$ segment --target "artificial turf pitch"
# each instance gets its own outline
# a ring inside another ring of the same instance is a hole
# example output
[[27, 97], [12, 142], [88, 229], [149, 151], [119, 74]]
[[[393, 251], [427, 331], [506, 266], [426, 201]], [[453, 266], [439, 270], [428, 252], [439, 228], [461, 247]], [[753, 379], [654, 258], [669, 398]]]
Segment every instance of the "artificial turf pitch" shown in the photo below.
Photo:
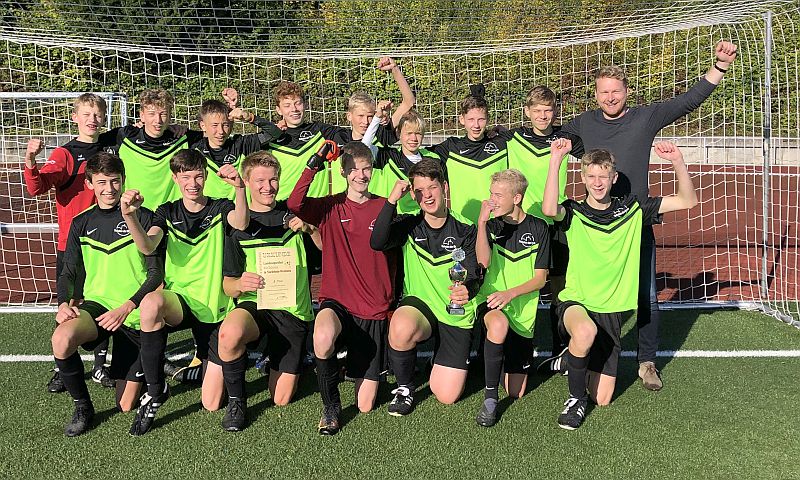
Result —
[[[266, 390], [266, 379], [254, 369], [247, 370], [250, 426], [240, 433], [225, 433], [219, 425], [224, 411], [206, 412], [200, 406], [199, 389], [172, 383], [172, 398], [160, 409], [154, 429], [144, 437], [132, 438], [127, 433], [135, 413], [117, 413], [111, 391], [89, 381], [89, 388], [98, 413], [92, 430], [78, 438], [65, 438], [63, 428], [73, 412], [68, 394], [48, 394], [45, 388], [52, 362], [0, 362], [0, 478], [305, 478], [436, 478], [440, 479], [501, 478], [577, 479], [586, 478], [684, 478], [689, 479], [800, 478], [800, 422], [796, 409], [800, 402], [800, 358], [686, 358], [666, 356], [658, 359], [666, 387], [660, 392], [645, 391], [637, 380], [635, 359], [622, 358], [616, 394], [611, 406], [591, 409], [582, 428], [572, 432], [560, 429], [555, 421], [567, 396], [566, 378], [530, 375], [528, 395], [513, 403], [501, 396], [499, 424], [489, 429], [476, 426], [474, 418], [482, 402], [482, 368], [471, 372], [464, 398], [453, 406], [440, 405], [423, 384], [416, 395], [418, 406], [411, 416], [399, 418], [386, 414], [390, 386], [382, 383], [376, 411], [361, 415], [353, 405], [353, 384], [341, 383], [344, 429], [334, 437], [322, 437], [315, 432], [321, 405], [313, 370], [305, 371], [296, 399], [287, 407], [274, 407]], [[800, 331], [759, 313], [735, 311], [663, 313], [661, 351], [687, 351], [800, 350]], [[0, 354], [48, 354], [53, 315], [42, 314], [0, 314]], [[630, 320], [623, 329], [623, 350], [636, 350], [635, 328]], [[545, 312], [540, 312], [540, 348], [549, 349]], [[190, 343], [185, 336], [174, 336], [169, 349], [184, 348]]]

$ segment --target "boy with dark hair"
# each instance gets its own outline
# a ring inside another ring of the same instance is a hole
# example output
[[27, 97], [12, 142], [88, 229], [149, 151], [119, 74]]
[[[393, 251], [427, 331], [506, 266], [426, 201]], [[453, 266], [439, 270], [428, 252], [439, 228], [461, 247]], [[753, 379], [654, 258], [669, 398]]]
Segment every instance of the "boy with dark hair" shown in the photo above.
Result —
[[[218, 176], [235, 188], [235, 200], [207, 198], [203, 190], [207, 173], [207, 160], [198, 150], [182, 150], [169, 160], [172, 177], [182, 194], [182, 199], [163, 204], [156, 210], [153, 225], [145, 231], [134, 213], [146, 200], [138, 190], [127, 190], [121, 198], [122, 213], [139, 250], [146, 254], [153, 252], [165, 236], [165, 289], [149, 293], [142, 301], [140, 308], [141, 326], [141, 359], [148, 390], [144, 395], [130, 431], [131, 435], [143, 435], [152, 427], [157, 410], [170, 396], [163, 374], [168, 325], [172, 329], [191, 328], [197, 347], [197, 356], [202, 360], [208, 359], [208, 343], [211, 334], [228, 313], [230, 300], [222, 290], [222, 258], [225, 234], [231, 228], [246, 230], [249, 220], [243, 181], [234, 167], [228, 163], [219, 168]], [[203, 400], [205, 404], [207, 395], [219, 397], [217, 392], [208, 392], [203, 388]]]
[[485, 399], [476, 419], [479, 425], [489, 427], [496, 423], [498, 394], [501, 372], [505, 372], [504, 387], [511, 398], [519, 398], [525, 394], [527, 383], [527, 372], [533, 352], [533, 328], [537, 312], [540, 289], [544, 286], [550, 261], [549, 247], [551, 234], [546, 223], [538, 217], [528, 214], [521, 208], [529, 184], [523, 174], [514, 168], [492, 174], [489, 199], [483, 202], [478, 222], [476, 254], [479, 263], [488, 270], [477, 299], [486, 329], [484, 345]]
[[[245, 373], [247, 366], [247, 347], [256, 345], [266, 334], [267, 338], [267, 354], [270, 360], [269, 390], [275, 405], [287, 405], [297, 389], [309, 326], [313, 318], [303, 235], [311, 235], [315, 242], [320, 241], [318, 231], [289, 212], [285, 202], [276, 200], [281, 172], [280, 165], [270, 153], [261, 151], [251, 154], [241, 163], [242, 175], [250, 191], [250, 221], [247, 230], [234, 230], [226, 239], [223, 272], [223, 287], [227, 295], [237, 300], [236, 308], [229, 312], [216, 334], [212, 336], [209, 355], [209, 368], [221, 368], [228, 397], [228, 405], [221, 425], [228, 431], [241, 431], [247, 422], [247, 401], [245, 389]], [[261, 249], [292, 249], [295, 265], [295, 299], [293, 304], [274, 309], [258, 309], [256, 292], [265, 286], [265, 279], [256, 272], [257, 254]]]
[[[24, 179], [28, 193], [33, 196], [43, 195], [55, 188], [57, 220], [59, 228], [58, 233], [56, 255], [56, 280], [60, 278], [63, 266], [63, 259], [71, 223], [74, 217], [88, 208], [94, 203], [95, 197], [85, 181], [86, 162], [97, 153], [114, 146], [116, 133], [114, 131], [101, 135], [100, 130], [106, 123], [107, 104], [103, 98], [93, 93], [84, 93], [74, 100], [71, 119], [77, 126], [79, 136], [53, 151], [44, 166], [40, 170], [35, 158], [45, 147], [41, 139], [33, 138], [28, 141], [25, 157]], [[108, 340], [98, 343], [94, 353], [94, 364], [91, 375], [92, 380], [106, 387], [114, 387], [114, 382], [105, 366]], [[48, 392], [55, 393], [66, 391], [56, 366], [54, 373], [47, 386]], [[74, 295], [78, 302], [82, 297], [81, 291], [77, 290]], [[83, 281], [78, 281], [79, 289]]]
[[620, 328], [626, 316], [636, 309], [639, 275], [641, 233], [643, 225], [661, 222], [662, 213], [691, 208], [697, 204], [696, 192], [680, 151], [670, 141], [655, 144], [656, 155], [673, 163], [678, 185], [678, 194], [666, 197], [647, 197], [640, 199], [635, 195], [612, 197], [612, 186], [618, 179], [614, 155], [606, 150], [590, 150], [581, 159], [581, 177], [588, 193], [582, 203], [570, 199], [558, 205], [558, 171], [563, 158], [570, 148], [569, 139], [558, 139], [552, 143], [550, 165], [542, 208], [544, 214], [554, 218], [559, 229], [565, 232], [570, 248], [571, 256], [567, 271], [565, 289], [560, 293], [558, 311], [560, 332], [569, 338], [567, 362], [570, 395], [558, 420], [559, 426], [572, 430], [578, 428], [585, 417], [588, 399], [587, 386], [592, 399], [600, 406], [609, 405], [614, 391], [620, 346]]
[[[58, 324], [52, 336], [53, 353], [63, 381], [75, 404], [75, 412], [65, 431], [67, 436], [80, 435], [90, 427], [95, 412], [83, 376], [83, 365], [77, 350], [79, 345], [88, 350], [115, 335], [115, 350], [111, 365], [111, 376], [117, 380], [117, 406], [123, 411], [130, 411], [134, 406], [141, 384], [138, 354], [139, 313], [136, 309], [145, 295], [160, 286], [163, 278], [163, 259], [157, 256], [143, 256], [134, 245], [122, 217], [119, 204], [125, 174], [122, 162], [118, 157], [101, 151], [86, 162], [86, 182], [96, 199], [96, 204], [73, 219], [64, 256], [63, 271], [58, 283], [59, 308], [55, 318]], [[153, 212], [141, 208], [136, 214], [140, 222], [148, 227], [153, 223]], [[83, 291], [84, 301], [79, 307], [71, 306], [70, 301], [78, 291]]]
[[[475, 253], [476, 227], [457, 213], [449, 211], [445, 202], [448, 187], [440, 163], [425, 158], [409, 170], [410, 183], [399, 179], [394, 189], [384, 204], [372, 232], [371, 247], [379, 251], [388, 251], [402, 246], [404, 275], [403, 296], [391, 319], [389, 329], [389, 358], [397, 380], [397, 388], [393, 391], [394, 397], [388, 408], [390, 415], [400, 416], [412, 413], [415, 388], [413, 380], [417, 344], [433, 336], [437, 345], [430, 377], [430, 389], [441, 403], [451, 404], [457, 401], [464, 389], [476, 307], [475, 297], [479, 287], [479, 269]], [[396, 216], [396, 204], [411, 188], [421, 210], [418, 214]], [[451, 281], [449, 271], [454, 265], [454, 259], [459, 261], [467, 277], [463, 283]]]
[[332, 435], [338, 432], [341, 403], [338, 387], [340, 373], [336, 352], [343, 347], [347, 348], [347, 375], [355, 380], [356, 403], [361, 413], [373, 410], [384, 359], [388, 311], [393, 299], [394, 255], [369, 249], [371, 234], [385, 200], [368, 192], [372, 169], [373, 157], [368, 147], [359, 142], [351, 142], [343, 147], [341, 159], [341, 174], [348, 182], [347, 192], [321, 198], [308, 197], [309, 188], [315, 175], [324, 170], [330, 147], [328, 143], [311, 159], [288, 200], [289, 209], [306, 222], [319, 228], [322, 240], [322, 281], [319, 293], [320, 309], [316, 317], [313, 335], [318, 381], [323, 403], [323, 412], [318, 428], [319, 434]]
[[[649, 195], [649, 167], [650, 149], [656, 136], [661, 129], [699, 107], [711, 94], [736, 57], [737, 48], [735, 44], [723, 41], [717, 44], [714, 50], [715, 58], [714, 64], [700, 80], [685, 93], [669, 100], [649, 105], [630, 107], [626, 105], [628, 94], [628, 82], [624, 71], [618, 66], [602, 67], [595, 76], [595, 96], [599, 108], [579, 115], [563, 127], [563, 132], [580, 136], [586, 149], [607, 149], [613, 153], [618, 161], [619, 180], [612, 189], [615, 196], [633, 194], [643, 199]], [[654, 233], [651, 226], [647, 224], [642, 231], [640, 276], [637, 321], [639, 340], [638, 360], [640, 365], [638, 373], [644, 387], [649, 390], [660, 390], [663, 384], [655, 364], [656, 354], [659, 342], [660, 316], [655, 281], [656, 253]]]

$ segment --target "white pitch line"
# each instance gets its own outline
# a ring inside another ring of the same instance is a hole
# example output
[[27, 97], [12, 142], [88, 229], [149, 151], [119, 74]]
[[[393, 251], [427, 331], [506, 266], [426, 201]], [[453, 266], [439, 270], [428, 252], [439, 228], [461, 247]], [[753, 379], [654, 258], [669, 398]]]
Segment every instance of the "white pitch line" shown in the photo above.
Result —
[[[656, 356], [660, 358], [796, 358], [800, 357], [800, 350], [681, 350], [677, 351], [667, 350], [657, 352]], [[0, 356], [0, 363], [31, 362], [52, 362], [54, 358], [50, 355], [40, 355], [9, 354]], [[193, 352], [174, 353], [167, 356], [169, 361], [186, 360], [192, 357]], [[534, 357], [545, 358], [552, 354], [548, 351], [534, 351]], [[624, 351], [620, 353], [622, 357], [636, 357], [637, 351]], [[432, 352], [418, 352], [418, 358], [428, 358], [432, 357]], [[93, 361], [93, 355], [82, 355], [81, 360], [86, 361]], [[253, 359], [260, 358], [259, 354], [251, 352], [249, 356]], [[471, 352], [473, 357], [476, 352]]]

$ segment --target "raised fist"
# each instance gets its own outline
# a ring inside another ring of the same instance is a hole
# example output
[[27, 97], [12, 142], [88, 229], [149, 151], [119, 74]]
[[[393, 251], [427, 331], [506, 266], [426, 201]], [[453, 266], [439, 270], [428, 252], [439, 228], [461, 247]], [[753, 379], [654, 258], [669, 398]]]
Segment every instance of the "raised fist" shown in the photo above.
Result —
[[731, 42], [721, 41], [716, 45], [715, 50], [716, 60], [724, 63], [728, 64], [732, 63], [735, 59], [737, 54], [737, 45]]
[[120, 201], [120, 210], [122, 215], [132, 215], [141, 207], [144, 201], [144, 198], [138, 190], [133, 189], [125, 191], [121, 196]]
[[222, 96], [225, 100], [229, 108], [233, 110], [237, 108], [239, 100], [239, 95], [236, 89], [230, 87], [226, 87], [228, 88], [223, 89], [221, 93]]
[[396, 62], [390, 57], [381, 57], [378, 62], [377, 67], [379, 69], [382, 71], [390, 71], [397, 67]]

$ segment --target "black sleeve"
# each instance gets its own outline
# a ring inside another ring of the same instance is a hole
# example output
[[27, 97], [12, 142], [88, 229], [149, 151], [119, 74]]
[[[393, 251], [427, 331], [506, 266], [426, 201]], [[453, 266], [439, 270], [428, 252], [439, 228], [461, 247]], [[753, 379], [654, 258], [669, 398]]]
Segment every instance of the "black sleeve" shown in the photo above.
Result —
[[259, 128], [260, 132], [254, 135], [252, 135], [258, 139], [260, 148], [266, 147], [269, 143], [278, 138], [283, 134], [283, 131], [272, 122], [267, 119], [261, 117], [255, 116], [252, 123]]
[[560, 131], [564, 133], [573, 135], [580, 136], [581, 130], [581, 122], [583, 115], [587, 115], [591, 112], [587, 112], [580, 114], [574, 118], [568, 123], [562, 127]]
[[451, 137], [439, 144], [433, 145], [427, 149], [431, 151], [438, 155], [444, 164], [449, 156], [450, 147], [453, 137]]
[[370, 245], [374, 250], [381, 251], [385, 251], [402, 246], [406, 242], [408, 234], [413, 227], [412, 223], [415, 217], [407, 215], [396, 216], [396, 205], [393, 205], [387, 200], [375, 221], [370, 240]]
[[[155, 290], [163, 283], [164, 277], [164, 272], [165, 250], [163, 246], [164, 243], [162, 239], [162, 243], [152, 254], [145, 256], [145, 263], [147, 270], [147, 277], [135, 294], [130, 299], [135, 305], [137, 309], [145, 295]], [[154, 213], [147, 209], [143, 208], [139, 210], [140, 222], [146, 232], [153, 225], [154, 217]]]
[[223, 222], [226, 227], [226, 232], [230, 231], [231, 228], [229, 224], [227, 219], [228, 215], [231, 211], [235, 210], [235, 204], [232, 200], [226, 199], [217, 199], [219, 205], [215, 207], [221, 213]]
[[547, 223], [538, 218], [534, 218], [535, 232], [534, 236], [537, 240], [539, 245], [536, 260], [534, 266], [535, 269], [549, 269], [551, 257], [550, 250], [551, 235]]
[[491, 218], [486, 224], [486, 229], [488, 239], [491, 246], [494, 242], [492, 235], [499, 235], [503, 229], [503, 221], [498, 218]]
[[82, 285], [76, 285], [76, 279], [80, 278], [85, 279], [85, 267], [83, 263], [82, 252], [80, 247], [79, 232], [83, 231], [83, 223], [80, 218], [76, 218], [71, 225], [69, 233], [65, 252], [63, 258], [62, 270], [57, 282], [57, 299], [59, 304], [69, 302], [73, 297], [74, 292], [79, 291], [83, 291]]
[[656, 103], [644, 108], [651, 110], [652, 115], [650, 121], [651, 131], [658, 131], [699, 107], [711, 94], [716, 86], [703, 77], [691, 87], [688, 91], [669, 100], [660, 103]]
[[[165, 235], [166, 238], [167, 229], [168, 209], [170, 203], [164, 203], [157, 208], [153, 217], [152, 225], [160, 228]], [[147, 233], [147, 229], [145, 229], [145, 233]]]
[[204, 133], [201, 131], [191, 130], [187, 130], [185, 134], [189, 145], [193, 145], [200, 141], [204, 138]]
[[101, 134], [98, 138], [98, 142], [100, 146], [107, 147], [115, 147], [121, 143], [120, 137], [124, 128], [125, 127], [117, 127]]
[[391, 152], [393, 149], [383, 147], [379, 148], [375, 159], [373, 163], [373, 169], [383, 169], [388, 163], [391, 157]]
[[230, 277], [241, 277], [245, 270], [245, 256], [235, 236], [235, 231], [233, 234], [225, 236], [225, 241], [223, 255], [223, 276]]
[[378, 129], [375, 136], [382, 145], [386, 147], [390, 147], [399, 141], [395, 129], [390, 120], [387, 125], [379, 125]]
[[569, 228], [571, 223], [573, 212], [574, 200], [567, 199], [561, 204], [565, 209], [565, 215], [563, 219], [555, 222], [555, 226], [558, 230], [562, 232], [566, 232]]
[[339, 141], [342, 134], [346, 129], [338, 126], [334, 126], [322, 123], [318, 123], [319, 128], [321, 133], [324, 138], [328, 140]]
[[477, 227], [471, 225], [463, 243], [463, 249], [465, 253], [465, 260], [461, 262], [462, 266], [468, 271], [467, 278], [464, 284], [468, 288], [469, 299], [474, 298], [478, 293], [481, 287], [480, 272], [480, 267], [478, 263], [475, 249], [477, 237]]
[[576, 158], [580, 158], [584, 155], [585, 149], [581, 137], [573, 133], [565, 132], [562, 130], [556, 133], [557, 137], [570, 139], [572, 143], [572, 148], [569, 154]]
[[649, 197], [639, 203], [642, 209], [642, 220], [644, 225], [653, 225], [662, 223], [663, 219], [663, 215], [659, 213], [660, 205], [661, 207], [662, 197]]

